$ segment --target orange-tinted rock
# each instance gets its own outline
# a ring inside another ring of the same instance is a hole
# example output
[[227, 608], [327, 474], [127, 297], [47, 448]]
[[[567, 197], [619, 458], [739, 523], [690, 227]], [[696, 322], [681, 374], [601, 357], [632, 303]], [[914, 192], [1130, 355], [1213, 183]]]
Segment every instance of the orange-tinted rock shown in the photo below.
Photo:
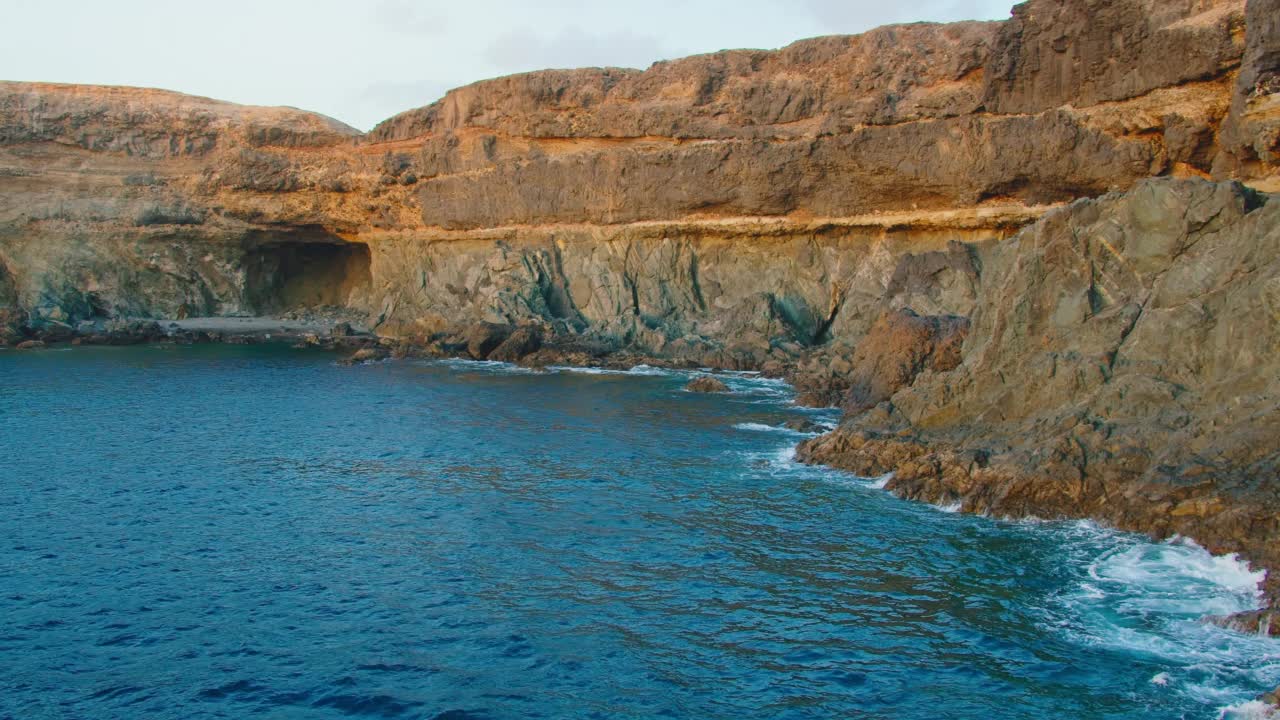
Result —
[[888, 311], [878, 319], [858, 345], [852, 359], [851, 388], [842, 408], [848, 413], [857, 413], [870, 408], [891, 397], [899, 390], [910, 385], [922, 371], [943, 372], [953, 369], [961, 363], [961, 347], [970, 325], [966, 318], [951, 316], [920, 316], [909, 310]]

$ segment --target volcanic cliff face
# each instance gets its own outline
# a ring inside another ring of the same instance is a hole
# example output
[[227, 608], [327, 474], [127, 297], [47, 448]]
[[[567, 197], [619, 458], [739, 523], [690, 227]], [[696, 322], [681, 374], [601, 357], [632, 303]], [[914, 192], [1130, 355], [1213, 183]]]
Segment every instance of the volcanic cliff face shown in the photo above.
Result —
[[858, 36], [816, 38], [776, 51], [729, 51], [656, 64], [647, 70], [601, 69], [539, 72], [478, 83], [388, 120], [367, 135], [315, 114], [284, 108], [251, 108], [154, 90], [0, 82], [0, 344], [97, 318], [282, 313], [334, 305], [364, 314], [376, 332], [452, 352], [519, 360], [548, 340], [585, 362], [616, 351], [722, 367], [795, 370], [813, 399], [842, 401], [852, 415], [845, 429], [808, 447], [807, 457], [867, 472], [898, 469], [897, 491], [995, 512], [1096, 515], [1127, 526], [1191, 534], [1270, 563], [1280, 562], [1261, 539], [1276, 537], [1275, 303], [1277, 203], [1263, 193], [1280, 189], [1280, 0], [1030, 0], [1003, 22], [892, 26]]
[[[1238, 184], [1164, 179], [1146, 181], [1130, 192], [1081, 201], [1056, 211], [989, 253], [961, 363], [949, 372], [925, 372], [876, 408], [850, 417], [838, 432], [806, 443], [799, 453], [803, 459], [837, 465], [867, 476], [895, 473], [887, 487], [903, 495], [1000, 515], [1102, 518], [1121, 527], [1200, 538], [1216, 551], [1241, 551], [1271, 567], [1280, 567], [1280, 487], [1276, 476], [1280, 463], [1280, 382], [1280, 198], [1258, 194]], [[886, 343], [871, 350], [893, 355]]]
[[[1277, 134], [1273, 0], [1125, 0], [1109, 3], [1036, 1], [1017, 6], [1009, 22], [885, 27], [860, 36], [809, 39], [779, 51], [730, 51], [657, 64], [648, 70], [547, 71], [479, 83], [387, 121], [365, 136], [332, 120], [290, 109], [249, 108], [157, 91], [4, 83], [0, 91], [0, 283], [33, 325], [115, 315], [159, 317], [277, 312], [315, 304], [357, 307], [385, 334], [420, 335], [474, 322], [535, 323], [660, 353], [678, 340], [702, 353], [737, 346], [758, 364], [779, 346], [853, 345], [888, 303], [888, 284], [908, 255], [943, 251], [951, 240], [973, 245], [975, 254], [1061, 202], [1123, 188], [1152, 175], [1234, 177], [1274, 186]], [[972, 288], [945, 286], [918, 312], [967, 315]]]

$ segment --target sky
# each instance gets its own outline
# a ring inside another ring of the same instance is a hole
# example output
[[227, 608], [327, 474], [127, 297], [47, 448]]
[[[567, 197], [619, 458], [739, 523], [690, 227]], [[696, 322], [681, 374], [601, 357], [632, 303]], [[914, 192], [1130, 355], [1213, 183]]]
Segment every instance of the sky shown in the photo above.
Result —
[[0, 15], [8, 29], [0, 46], [0, 79], [157, 87], [247, 104], [292, 106], [327, 114], [365, 131], [395, 113], [432, 103], [449, 89], [492, 77], [545, 68], [608, 66], [644, 68], [656, 61], [731, 48], [778, 48], [805, 37], [859, 32], [886, 23], [1007, 18], [1014, 0], [760, 0], [647, 0], [638, 3], [595, 0], [251, 0], [0, 0]]

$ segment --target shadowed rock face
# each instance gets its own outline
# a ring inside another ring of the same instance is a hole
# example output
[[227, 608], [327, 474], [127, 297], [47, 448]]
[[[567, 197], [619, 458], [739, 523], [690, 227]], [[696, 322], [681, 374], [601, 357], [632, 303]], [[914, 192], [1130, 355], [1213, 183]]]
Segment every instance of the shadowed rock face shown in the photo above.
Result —
[[477, 83], [362, 134], [331, 119], [293, 109], [244, 107], [156, 90], [0, 82], [0, 343], [14, 344], [37, 330], [61, 339], [84, 319], [279, 312], [333, 304], [366, 314], [376, 332], [475, 356], [588, 362], [622, 351], [673, 362], [791, 372], [808, 400], [847, 404], [854, 417], [839, 432], [809, 444], [804, 456], [866, 473], [896, 469], [895, 491], [1001, 513], [1088, 515], [1159, 533], [1182, 532], [1275, 566], [1277, 436], [1277, 201], [1226, 181], [1241, 180], [1263, 192], [1280, 190], [1280, 0], [1030, 0], [1006, 22], [892, 26], [857, 36], [810, 39], [777, 51], [730, 51], [655, 64], [652, 68], [546, 71]]

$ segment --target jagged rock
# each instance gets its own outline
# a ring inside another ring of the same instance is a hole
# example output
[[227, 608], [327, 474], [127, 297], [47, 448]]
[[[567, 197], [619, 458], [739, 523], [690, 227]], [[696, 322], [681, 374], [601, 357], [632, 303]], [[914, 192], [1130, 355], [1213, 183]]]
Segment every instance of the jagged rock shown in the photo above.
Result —
[[853, 367], [849, 375], [850, 388], [842, 407], [848, 413], [856, 414], [890, 398], [897, 391], [910, 385], [922, 371], [944, 372], [955, 368], [961, 361], [961, 347], [969, 327], [967, 318], [951, 316], [920, 317], [908, 309], [885, 312], [858, 345], [853, 357]]
[[1123, 528], [1191, 536], [1215, 552], [1233, 551], [1267, 567], [1280, 567], [1280, 498], [1273, 487], [1280, 462], [1280, 360], [1274, 351], [1280, 344], [1280, 203], [1237, 184], [1165, 179], [1146, 181], [1129, 193], [1082, 201], [1050, 214], [986, 258], [981, 291], [960, 365], [950, 372], [926, 374], [892, 396], [889, 405], [849, 419], [836, 433], [805, 443], [799, 457], [870, 475], [896, 472], [888, 488], [905, 496], [937, 502], [962, 502], [965, 509], [998, 514], [1100, 518]]
[[722, 381], [716, 378], [704, 375], [694, 379], [686, 385], [686, 390], [697, 393], [725, 393], [729, 392], [728, 386]]
[[1230, 616], [1223, 616], [1208, 618], [1209, 622], [1250, 635], [1280, 636], [1280, 612], [1274, 609], [1269, 608], [1260, 610], [1241, 613]]
[[12, 345], [22, 341], [24, 337], [22, 329], [26, 322], [26, 314], [13, 308], [0, 307], [0, 345]]
[[14, 348], [20, 350], [37, 349], [46, 347], [46, 343], [39, 340], [28, 340], [18, 343]]
[[1269, 171], [1273, 173], [1280, 167], [1280, 0], [1249, 0], [1246, 11], [1245, 49], [1231, 101], [1230, 112], [1223, 125], [1221, 132], [1224, 151], [1214, 169], [1220, 174], [1232, 173], [1238, 176], [1263, 174]]
[[50, 320], [45, 320], [36, 332], [37, 338], [47, 343], [69, 342], [76, 334], [76, 330], [67, 323]]

